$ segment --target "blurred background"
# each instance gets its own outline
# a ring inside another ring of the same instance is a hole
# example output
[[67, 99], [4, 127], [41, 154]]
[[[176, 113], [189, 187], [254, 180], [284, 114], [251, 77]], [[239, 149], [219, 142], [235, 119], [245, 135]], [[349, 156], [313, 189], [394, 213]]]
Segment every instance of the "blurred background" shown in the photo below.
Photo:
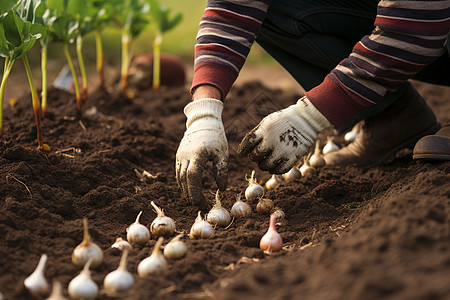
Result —
[[[180, 12], [184, 15], [181, 24], [163, 35], [162, 52], [169, 53], [177, 56], [185, 62], [187, 74], [187, 86], [191, 82], [192, 76], [194, 49], [199, 22], [206, 6], [207, 0], [160, 0], [160, 3], [171, 9], [173, 14]], [[255, 43], [252, 48], [245, 65], [236, 83], [240, 84], [252, 80], [258, 80], [273, 88], [296, 89], [301, 92], [301, 88], [280, 65], [267, 54], [260, 46]], [[108, 28], [102, 33], [105, 61], [105, 71], [110, 74], [115, 74], [116, 80], [119, 75], [120, 69], [121, 41], [120, 30], [113, 28]], [[8, 81], [5, 94], [5, 105], [8, 99], [19, 97], [29, 88], [23, 84], [27, 81], [22, 61], [18, 60], [13, 67], [13, 71]], [[59, 44], [50, 44], [48, 51], [48, 73], [49, 83], [51, 83], [66, 63]], [[94, 35], [91, 33], [86, 36], [83, 46], [83, 54], [88, 74], [95, 74], [96, 56]], [[147, 29], [131, 42], [131, 54], [151, 53], [153, 36], [151, 30]], [[28, 55], [32, 68], [36, 86], [40, 87], [40, 46], [37, 42]], [[75, 45], [70, 45], [70, 50], [76, 64]], [[3, 69], [3, 58], [0, 63]]]

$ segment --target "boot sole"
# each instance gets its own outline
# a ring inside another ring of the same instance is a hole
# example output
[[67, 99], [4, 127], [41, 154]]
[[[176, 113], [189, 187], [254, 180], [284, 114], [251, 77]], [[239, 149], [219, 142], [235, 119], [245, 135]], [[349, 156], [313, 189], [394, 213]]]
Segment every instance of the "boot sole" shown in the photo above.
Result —
[[363, 166], [366, 167], [373, 167], [381, 165], [387, 162], [392, 156], [396, 154], [399, 150], [407, 148], [412, 150], [419, 139], [427, 135], [432, 135], [436, 133], [441, 127], [441, 123], [437, 122], [430, 128], [399, 145], [388, 152], [382, 157], [375, 162], [372, 163], [368, 165]]
[[417, 155], [413, 155], [413, 159], [417, 159], [430, 160], [430, 161], [435, 160], [450, 160], [450, 155], [440, 154], [415, 154]]

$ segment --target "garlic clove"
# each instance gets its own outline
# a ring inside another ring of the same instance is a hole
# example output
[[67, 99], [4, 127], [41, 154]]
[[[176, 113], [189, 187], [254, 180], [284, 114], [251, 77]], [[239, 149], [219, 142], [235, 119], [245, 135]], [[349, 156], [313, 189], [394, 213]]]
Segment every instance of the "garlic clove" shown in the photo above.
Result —
[[122, 254], [121, 261], [120, 259], [119, 267], [115, 270], [106, 275], [104, 279], [104, 288], [107, 294], [113, 294], [122, 292], [127, 290], [131, 288], [134, 283], [134, 279], [131, 273], [127, 269], [127, 263], [128, 249], [125, 249]]
[[4, 300], [4, 297], [2, 293], [0, 291], [0, 300]]
[[54, 281], [53, 284], [53, 286], [51, 294], [46, 300], [67, 300], [67, 298], [63, 296], [62, 285], [59, 281]]
[[253, 170], [251, 174], [251, 175], [250, 179], [247, 179], [249, 183], [249, 184], [245, 191], [245, 198], [248, 200], [257, 199], [255, 198], [262, 197], [264, 194], [264, 188], [260, 185], [257, 182], [255, 176], [255, 170]]
[[127, 233], [127, 240], [132, 244], [144, 245], [149, 241], [150, 237], [150, 233], [149, 229], [145, 226], [139, 223], [139, 220], [142, 213], [142, 211], [141, 210], [137, 217], [135, 222], [132, 224], [126, 229]]
[[187, 247], [184, 242], [179, 239], [185, 234], [181, 233], [172, 239], [164, 248], [163, 255], [167, 258], [174, 260], [180, 259], [186, 256], [187, 251]]
[[322, 151], [323, 154], [325, 155], [336, 151], [340, 149], [340, 147], [336, 144], [333, 141], [331, 136], [328, 136], [327, 138], [327, 142]]
[[252, 212], [250, 205], [246, 203], [241, 200], [241, 194], [238, 194], [237, 198], [236, 196], [236, 201], [233, 205], [230, 212], [233, 217], [248, 217]]
[[349, 143], [354, 141], [358, 135], [360, 126], [359, 127], [359, 123], [353, 127], [351, 131], [347, 132], [344, 136], [344, 140]]
[[84, 237], [82, 242], [75, 248], [72, 254], [72, 261], [75, 265], [79, 267], [83, 267], [91, 257], [93, 259], [91, 264], [92, 268], [96, 268], [102, 263], [103, 259], [103, 253], [101, 249], [98, 245], [91, 241], [91, 237], [88, 231], [88, 223], [86, 218], [83, 218], [84, 233]]
[[73, 299], [87, 300], [91, 300], [96, 298], [98, 294], [98, 286], [91, 278], [89, 267], [93, 261], [93, 258], [89, 258], [88, 262], [84, 265], [83, 269], [80, 274], [71, 280], [69, 284], [68, 289], [69, 296]]
[[211, 224], [204, 220], [203, 219], [201, 215], [201, 214], [200, 210], [196, 219], [190, 230], [190, 234], [189, 237], [191, 238], [195, 238], [206, 239], [212, 237], [214, 233], [214, 229]]
[[301, 177], [301, 174], [297, 167], [293, 167], [287, 172], [282, 175], [284, 179], [286, 182], [290, 182]]
[[319, 168], [323, 167], [326, 163], [321, 153], [320, 145], [318, 139], [316, 142], [314, 154], [310, 157], [309, 162], [310, 166], [314, 167], [315, 168]]
[[151, 255], [140, 262], [137, 270], [140, 277], [146, 277], [153, 274], [159, 274], [165, 271], [168, 267], [167, 261], [161, 253], [160, 249], [163, 241], [163, 237], [159, 237], [159, 238], [155, 245]]
[[157, 214], [157, 216], [150, 226], [150, 230], [152, 234], [156, 237], [164, 236], [168, 237], [173, 235], [175, 231], [175, 222], [172, 218], [165, 216], [163, 210], [160, 208], [152, 201], [151, 204], [155, 210]]
[[215, 203], [213, 207], [209, 212], [206, 217], [207, 222], [211, 223], [213, 225], [217, 225], [223, 227], [225, 227], [230, 223], [231, 219], [230, 213], [224, 208], [222, 207], [219, 196], [219, 190], [217, 190], [215, 199]]
[[269, 228], [265, 235], [261, 238], [260, 243], [260, 249], [264, 251], [264, 253], [269, 254], [280, 251], [282, 248], [282, 239], [279, 233], [277, 232], [275, 222], [276, 222], [276, 218], [275, 214], [270, 216], [270, 221]]
[[258, 213], [265, 214], [270, 212], [274, 206], [274, 204], [272, 200], [267, 198], [263, 198], [261, 197], [256, 207], [256, 210]]
[[302, 166], [300, 168], [301, 175], [304, 177], [311, 176], [315, 174], [315, 169], [311, 166], [310, 166], [308, 161], [308, 157], [304, 157]]
[[34, 272], [30, 275], [24, 280], [24, 285], [32, 295], [39, 297], [44, 295], [48, 293], [49, 289], [49, 285], [44, 275], [44, 271], [46, 263], [48, 258], [46, 254], [42, 254], [38, 264]]
[[274, 174], [273, 174], [269, 180], [265, 183], [265, 186], [267, 190], [272, 190], [276, 188], [278, 186], [283, 182], [283, 178], [278, 175]]
[[115, 243], [111, 245], [111, 248], [116, 248], [120, 250], [120, 251], [124, 251], [126, 248], [129, 251], [133, 250], [132, 249], [132, 245], [127, 241], [123, 240], [123, 238], [119, 237], [118, 237], [115, 242]]

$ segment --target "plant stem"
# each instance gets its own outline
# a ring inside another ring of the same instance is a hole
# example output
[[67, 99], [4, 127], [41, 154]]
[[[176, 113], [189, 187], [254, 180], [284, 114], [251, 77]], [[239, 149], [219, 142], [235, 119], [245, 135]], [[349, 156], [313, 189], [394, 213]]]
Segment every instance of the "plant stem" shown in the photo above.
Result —
[[41, 107], [40, 100], [33, 82], [31, 70], [27, 56], [28, 55], [24, 55], [22, 58], [25, 68], [29, 83], [32, 97], [32, 103], [35, 117], [36, 121], [37, 131], [38, 149], [41, 150], [45, 150], [43, 142], [41, 122]]
[[46, 111], [47, 107], [47, 81], [48, 83], [47, 76], [47, 57], [48, 49], [47, 45], [43, 45], [41, 51], [41, 63], [42, 81], [41, 102], [42, 100], [41, 106], [42, 114], [42, 118], [46, 117], [45, 116]]
[[130, 32], [130, 28], [126, 25], [122, 30], [122, 50], [121, 61], [122, 59], [121, 66], [121, 84], [122, 92], [125, 96], [127, 91], [128, 86], [127, 81], [128, 72], [129, 54]]
[[76, 48], [77, 56], [80, 68], [82, 79], [82, 100], [85, 101], [87, 96], [87, 78], [86, 73], [85, 66], [82, 54], [83, 38], [80, 34], [77, 36], [76, 43]]
[[13, 65], [15, 61], [11, 60], [7, 57], [5, 60], [4, 72], [3, 75], [0, 87], [0, 139], [3, 135], [3, 107], [4, 97], [6, 86], [6, 82], [8, 78], [11, 71]]
[[153, 88], [154, 90], [158, 90], [160, 86], [160, 52], [162, 40], [162, 36], [159, 32], [154, 40], [153, 47], [153, 54], [154, 58], [153, 63]]
[[99, 86], [103, 88], [105, 85], [104, 80], [104, 76], [103, 57], [103, 49], [102, 45], [101, 32], [98, 30], [96, 30], [95, 33], [96, 50], [97, 62], [97, 70], [99, 78]]
[[77, 106], [77, 110], [81, 115], [81, 100], [78, 82], [77, 77], [73, 63], [69, 52], [67, 44], [63, 44], [62, 47], [63, 47], [63, 51], [65, 55], [72, 73], [73, 80], [75, 89], [76, 99]]

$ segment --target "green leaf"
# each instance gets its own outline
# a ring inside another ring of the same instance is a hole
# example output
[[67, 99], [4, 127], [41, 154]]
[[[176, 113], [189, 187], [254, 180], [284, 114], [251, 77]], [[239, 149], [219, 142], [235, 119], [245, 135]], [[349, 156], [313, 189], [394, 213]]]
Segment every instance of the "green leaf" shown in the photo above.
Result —
[[22, 0], [16, 11], [17, 13], [23, 20], [28, 21], [33, 23], [35, 22], [36, 12], [37, 9], [41, 3], [41, 0]]
[[8, 11], [2, 18], [2, 25], [3, 25], [6, 42], [16, 47], [20, 46], [22, 43], [21, 30], [22, 32], [23, 23], [22, 19], [18, 16], [12, 11]]
[[19, 4], [20, 0], [1, 0], [0, 3], [0, 14], [3, 14], [11, 10], [12, 10]]

